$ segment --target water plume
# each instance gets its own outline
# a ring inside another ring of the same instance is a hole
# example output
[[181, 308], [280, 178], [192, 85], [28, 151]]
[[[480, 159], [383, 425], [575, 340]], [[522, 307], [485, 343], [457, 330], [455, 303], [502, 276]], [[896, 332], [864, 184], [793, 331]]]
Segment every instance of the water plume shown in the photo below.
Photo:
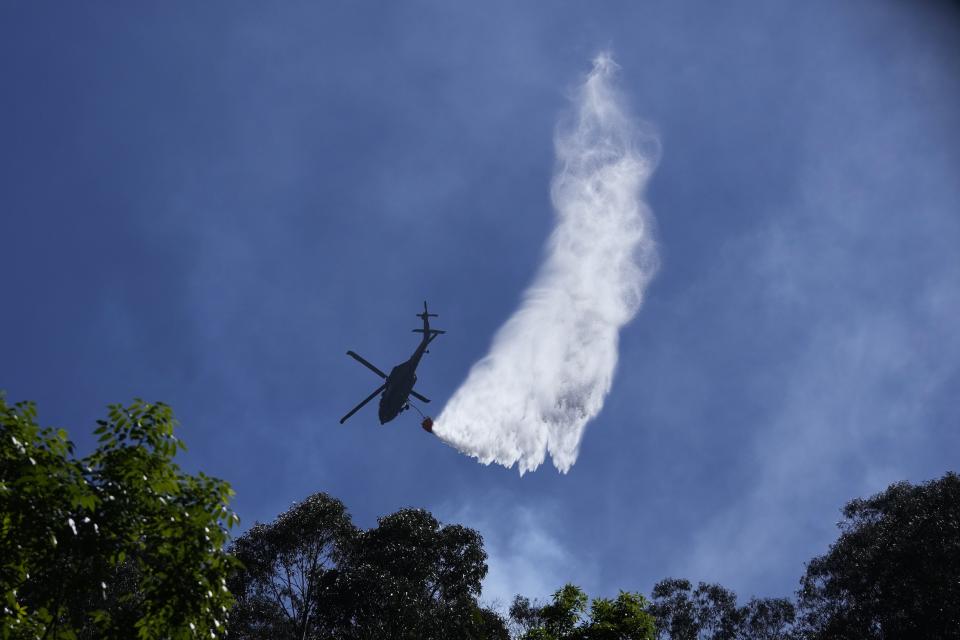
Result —
[[640, 195], [655, 165], [658, 147], [655, 137], [642, 135], [629, 117], [611, 80], [617, 66], [608, 54], [601, 54], [575, 95], [572, 119], [558, 127], [555, 138], [556, 168], [550, 189], [557, 222], [548, 242], [543, 263], [519, 307], [495, 335], [489, 353], [476, 363], [435, 422], [434, 433], [456, 448], [486, 464], [496, 462], [508, 467], [517, 464], [521, 474], [538, 468], [549, 451], [555, 466], [564, 473], [575, 463], [586, 424], [598, 414], [609, 391], [617, 362], [619, 330], [633, 317], [641, 305], [644, 289], [656, 270], [656, 249], [652, 234], [652, 218]]

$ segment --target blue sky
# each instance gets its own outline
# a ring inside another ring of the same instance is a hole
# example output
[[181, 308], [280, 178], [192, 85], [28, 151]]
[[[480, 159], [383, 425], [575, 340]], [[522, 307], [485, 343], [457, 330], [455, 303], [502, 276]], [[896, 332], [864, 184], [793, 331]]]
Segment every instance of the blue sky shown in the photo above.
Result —
[[[230, 480], [244, 525], [267, 520], [316, 490], [342, 498], [362, 527], [403, 506], [416, 506], [480, 529], [492, 558], [486, 598], [547, 594], [569, 580], [596, 594], [641, 590], [667, 575], [722, 582], [742, 595], [786, 596], [796, 588], [805, 561], [827, 549], [843, 502], [903, 479], [919, 482], [958, 468], [960, 372], [960, 15], [936, 2], [806, 2], [319, 3], [166, 5], [5, 3], [0, 10], [0, 265], [5, 293], [0, 323], [0, 384], [11, 400], [34, 399], [46, 423], [66, 426], [84, 447], [104, 405], [138, 396], [175, 406], [189, 450], [183, 465]], [[479, 464], [425, 434], [409, 416], [380, 428], [371, 407], [341, 427], [338, 418], [376, 386], [376, 379], [343, 354], [352, 348], [385, 368], [405, 359], [416, 344], [414, 313], [427, 298], [445, 330], [421, 365], [419, 386], [437, 413], [513, 309], [536, 272], [553, 220], [549, 197], [555, 127], [598, 50], [610, 49], [621, 67], [617, 80], [633, 113], [659, 134], [663, 157], [648, 186], [662, 264], [641, 311], [621, 335], [620, 363], [605, 409], [587, 428], [577, 463], [566, 476], [547, 465], [530, 474]]]

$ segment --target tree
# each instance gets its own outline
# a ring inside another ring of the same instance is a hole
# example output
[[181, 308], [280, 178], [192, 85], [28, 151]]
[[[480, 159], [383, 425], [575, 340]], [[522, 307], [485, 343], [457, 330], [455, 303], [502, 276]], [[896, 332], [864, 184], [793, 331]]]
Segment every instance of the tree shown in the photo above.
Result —
[[230, 622], [231, 638], [296, 638], [300, 639], [328, 637], [342, 624], [343, 615], [337, 615], [341, 608], [336, 591], [338, 568], [351, 544], [358, 534], [342, 502], [318, 492], [292, 507], [268, 525], [258, 523], [234, 542], [230, 552], [242, 563], [228, 580], [228, 585], [237, 600]]
[[514, 599], [509, 609], [509, 619], [511, 628], [515, 637], [522, 637], [534, 629], [544, 626], [544, 620], [541, 614], [544, 606], [539, 600], [532, 601], [528, 598], [518, 594]]
[[712, 640], [731, 640], [735, 637], [737, 622], [736, 596], [730, 591], [718, 585], [701, 583], [694, 589], [688, 580], [671, 578], [663, 580], [655, 585], [652, 593], [653, 599], [650, 610], [657, 620], [657, 637], [673, 640], [698, 640], [703, 637]]
[[128, 406], [109, 405], [108, 420], [98, 420], [99, 447], [90, 455], [79, 460], [65, 430], [38, 427], [33, 403], [8, 404], [0, 394], [0, 586], [3, 592], [2, 634], [4, 638], [194, 638], [197, 632], [214, 637], [222, 636], [227, 608], [233, 603], [225, 584], [230, 561], [223, 550], [227, 528], [238, 520], [227, 508], [232, 491], [227, 483], [201, 474], [185, 475], [172, 460], [183, 444], [173, 434], [176, 422], [169, 406], [137, 400]]
[[653, 601], [648, 610], [656, 619], [657, 639], [664, 640], [788, 640], [793, 637], [794, 605], [787, 599], [751, 599], [744, 607], [737, 607], [737, 594], [719, 585], [700, 582], [695, 589], [688, 580], [670, 578], [661, 581], [655, 585], [652, 593]]
[[799, 601], [804, 631], [811, 638], [861, 639], [918, 638], [960, 638], [960, 478], [953, 472], [939, 479], [918, 485], [901, 482], [870, 498], [853, 500], [844, 507], [840, 536], [825, 555], [812, 559], [801, 582]]
[[615, 600], [597, 598], [592, 601], [590, 622], [581, 637], [585, 640], [652, 640], [655, 636], [655, 623], [653, 618], [646, 610], [647, 603], [641, 594], [621, 592]]
[[740, 610], [740, 629], [737, 637], [741, 640], [788, 640], [797, 637], [794, 625], [796, 617], [796, 608], [792, 602], [783, 598], [766, 598], [762, 599], [752, 598], [745, 607]]
[[590, 616], [586, 615], [588, 597], [578, 586], [568, 584], [554, 593], [552, 603], [540, 606], [521, 596], [515, 598], [510, 608], [511, 619], [515, 627], [523, 630], [520, 637], [524, 640], [654, 640], [654, 618], [646, 611], [647, 603], [643, 596], [637, 593], [621, 592], [615, 600], [595, 597], [590, 604]]
[[426, 510], [404, 509], [378, 520], [378, 526], [360, 535], [350, 557], [350, 571], [346, 576], [349, 591], [357, 596], [353, 619], [359, 637], [392, 638], [462, 638], [483, 637], [482, 615], [476, 601], [481, 591], [481, 583], [487, 572], [486, 557], [480, 533], [459, 525], [442, 525]]
[[379, 519], [377, 527], [367, 531], [356, 530], [341, 502], [319, 492], [297, 505], [270, 524], [256, 526], [238, 539], [232, 550], [244, 566], [228, 581], [238, 600], [231, 622], [231, 632], [239, 638], [354, 638], [358, 639], [401, 638], [508, 638], [504, 624], [496, 614], [477, 605], [482, 580], [487, 570], [481, 537], [476, 531], [457, 525], [442, 525], [425, 510], [406, 509]]

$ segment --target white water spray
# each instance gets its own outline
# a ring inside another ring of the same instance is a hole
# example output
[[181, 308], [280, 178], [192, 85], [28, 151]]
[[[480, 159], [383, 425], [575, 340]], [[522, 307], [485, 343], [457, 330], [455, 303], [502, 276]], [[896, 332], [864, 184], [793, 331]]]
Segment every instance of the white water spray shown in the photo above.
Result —
[[569, 127], [560, 127], [555, 138], [557, 165], [550, 192], [557, 217], [538, 276], [525, 293], [520, 307], [496, 334], [488, 355], [476, 363], [437, 419], [433, 432], [454, 447], [488, 465], [492, 461], [509, 467], [516, 463], [521, 473], [536, 469], [550, 452], [554, 465], [564, 473], [575, 463], [585, 425], [598, 414], [609, 391], [617, 362], [619, 331], [638, 311], [645, 287], [656, 270], [656, 252], [649, 211], [641, 199], [642, 191], [656, 163], [656, 139], [639, 137], [610, 81], [617, 66], [608, 54], [600, 54], [575, 99], [577, 115]]

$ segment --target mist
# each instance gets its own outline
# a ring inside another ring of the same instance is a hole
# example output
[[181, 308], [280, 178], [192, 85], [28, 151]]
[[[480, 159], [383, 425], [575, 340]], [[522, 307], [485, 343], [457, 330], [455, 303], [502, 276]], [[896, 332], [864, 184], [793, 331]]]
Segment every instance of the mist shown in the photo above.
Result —
[[555, 137], [556, 166], [550, 189], [556, 218], [539, 271], [523, 295], [518, 309], [495, 334], [489, 353], [475, 364], [434, 423], [434, 434], [484, 464], [517, 465], [521, 474], [539, 468], [548, 453], [557, 469], [565, 473], [575, 464], [586, 425], [598, 415], [610, 390], [617, 363], [619, 332], [639, 311], [646, 286], [656, 272], [657, 262], [651, 214], [641, 195], [656, 164], [659, 147], [657, 139], [632, 121], [612, 81], [618, 67], [609, 54], [600, 54], [573, 97], [573, 110], [559, 123]]

